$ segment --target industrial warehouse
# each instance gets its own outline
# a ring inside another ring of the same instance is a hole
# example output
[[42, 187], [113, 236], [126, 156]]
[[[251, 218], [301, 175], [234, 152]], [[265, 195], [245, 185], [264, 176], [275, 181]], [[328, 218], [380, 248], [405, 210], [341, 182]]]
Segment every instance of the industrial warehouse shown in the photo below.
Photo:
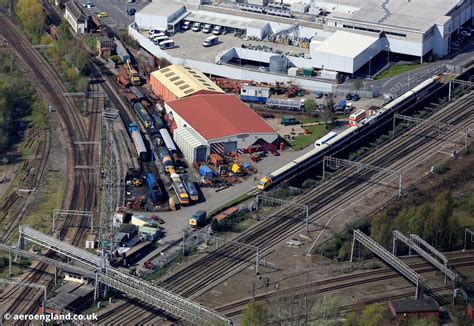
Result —
[[278, 137], [277, 133], [253, 111], [237, 97], [231, 94], [215, 95], [196, 95], [188, 98], [166, 102], [165, 107], [167, 114], [172, 117], [176, 124], [173, 135], [174, 140], [185, 156], [190, 162], [203, 161], [212, 153], [225, 154], [231, 152], [241, 152], [256, 143], [262, 144], [274, 142]]
[[419, 325], [470, 325], [474, 318], [474, 153], [473, 148], [474, 26], [472, 0], [186, 0], [112, 1], [90, 0], [17, 0], [13, 11], [0, 4], [0, 34], [4, 45], [0, 51], [0, 231], [0, 262], [2, 306], [0, 326], [25, 315], [48, 323], [59, 319], [65, 324], [130, 325]]
[[[371, 61], [378, 56], [390, 59], [390, 53], [415, 58], [422, 62], [430, 58], [443, 57], [452, 50], [452, 34], [460, 32], [460, 27], [473, 16], [472, 0], [407, 1], [399, 4], [395, 0], [382, 7], [380, 1], [372, 0], [361, 3], [353, 0], [331, 1], [314, 1], [304, 5], [298, 2], [282, 5], [280, 9], [274, 9], [266, 0], [237, 4], [229, 2], [221, 3], [217, 6], [210, 4], [200, 6], [198, 10], [188, 10], [180, 4], [168, 4], [161, 11], [158, 3], [151, 4], [137, 12], [134, 23], [129, 26], [129, 34], [138, 41], [142, 47], [155, 56], [165, 58], [174, 64], [186, 60], [186, 66], [197, 68], [203, 72], [229, 78], [253, 80], [257, 82], [280, 82], [297, 81], [303, 88], [324, 91], [332, 91], [332, 82], [342, 76], [352, 76], [362, 71], [370, 77], [375, 71], [371, 71]], [[168, 31], [175, 45], [170, 48], [161, 48], [148, 39], [146, 32], [153, 27]], [[193, 40], [183, 36], [193, 32], [193, 38], [209, 32], [219, 35], [219, 41], [205, 51], [199, 50]], [[289, 76], [290, 67], [314, 69], [311, 76]]]

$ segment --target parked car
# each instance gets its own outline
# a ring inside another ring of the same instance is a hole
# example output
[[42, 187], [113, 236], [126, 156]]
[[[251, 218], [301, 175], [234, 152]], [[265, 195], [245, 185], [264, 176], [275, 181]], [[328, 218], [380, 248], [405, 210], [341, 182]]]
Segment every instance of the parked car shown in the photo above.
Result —
[[323, 93], [318, 91], [316, 92], [315, 93], [315, 97], [319, 99], [323, 97]]
[[136, 9], [134, 8], [129, 8], [127, 11], [128, 15], [131, 16], [135, 15], [136, 11]]
[[348, 100], [351, 100], [352, 98], [352, 94], [351, 93], [347, 93], [345, 97], [347, 101]]
[[85, 8], [91, 8], [93, 7], [93, 3], [89, 1], [87, 2], [82, 4], [82, 7]]
[[259, 66], [258, 70], [262, 72], [267, 72], [268, 70], [268, 68], [263, 66]]
[[351, 99], [354, 101], [356, 101], [360, 100], [360, 96], [357, 94], [353, 94]]
[[108, 17], [108, 16], [107, 12], [101, 12], [96, 16], [99, 18], [103, 18]]

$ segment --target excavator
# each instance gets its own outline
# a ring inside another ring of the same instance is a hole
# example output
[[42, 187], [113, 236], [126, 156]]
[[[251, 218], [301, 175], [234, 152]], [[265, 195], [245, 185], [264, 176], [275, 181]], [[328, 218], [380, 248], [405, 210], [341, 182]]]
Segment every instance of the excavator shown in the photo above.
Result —
[[131, 81], [133, 85], [137, 86], [140, 85], [141, 79], [140, 81], [140, 77], [138, 73], [133, 67], [130, 61], [130, 60], [127, 59], [127, 60], [124, 64], [126, 70]]

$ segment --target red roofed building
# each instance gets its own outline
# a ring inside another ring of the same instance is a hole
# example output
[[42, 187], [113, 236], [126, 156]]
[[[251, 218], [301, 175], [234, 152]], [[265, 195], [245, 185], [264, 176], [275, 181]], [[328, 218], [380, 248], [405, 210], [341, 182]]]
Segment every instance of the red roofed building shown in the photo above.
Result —
[[189, 161], [205, 161], [211, 152], [222, 154], [244, 149], [254, 144], [263, 142], [272, 143], [278, 138], [277, 133], [261, 118], [235, 95], [229, 94], [203, 94], [166, 102], [165, 109], [168, 114], [176, 123], [177, 127], [173, 134], [173, 139]]

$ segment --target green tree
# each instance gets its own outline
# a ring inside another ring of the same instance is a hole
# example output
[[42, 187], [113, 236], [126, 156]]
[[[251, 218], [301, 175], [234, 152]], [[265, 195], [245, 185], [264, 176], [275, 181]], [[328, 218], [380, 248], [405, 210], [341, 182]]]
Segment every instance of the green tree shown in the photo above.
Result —
[[468, 212], [472, 215], [470, 216], [474, 216], [474, 193], [473, 191], [470, 195], [467, 206], [468, 210]]
[[387, 308], [379, 305], [374, 304], [366, 307], [363, 311], [358, 320], [358, 325], [363, 326], [384, 326], [387, 324], [389, 316]]
[[310, 112], [312, 112], [311, 113], [315, 111], [317, 107], [317, 103], [316, 103], [315, 99], [311, 98], [307, 98], [306, 100], [305, 98], [304, 105], [305, 111]]
[[268, 308], [264, 303], [252, 301], [253, 302], [248, 303], [243, 313], [242, 318], [242, 326], [263, 326], [268, 324]]
[[18, 0], [16, 8], [16, 13], [20, 20], [24, 28], [27, 35], [35, 41], [39, 40], [39, 36], [43, 33], [45, 21], [46, 17], [41, 4], [38, 0]]
[[213, 219], [211, 223], [211, 229], [214, 231], [219, 231], [220, 229], [219, 222], [215, 219]]
[[321, 117], [323, 121], [326, 128], [328, 128], [328, 124], [330, 124], [334, 122], [335, 114], [335, 103], [333, 99], [331, 98], [327, 101], [326, 105], [323, 110]]
[[370, 234], [372, 239], [386, 247], [390, 244], [390, 240], [392, 237], [392, 227], [391, 222], [386, 213], [376, 214], [373, 218], [372, 217]]

